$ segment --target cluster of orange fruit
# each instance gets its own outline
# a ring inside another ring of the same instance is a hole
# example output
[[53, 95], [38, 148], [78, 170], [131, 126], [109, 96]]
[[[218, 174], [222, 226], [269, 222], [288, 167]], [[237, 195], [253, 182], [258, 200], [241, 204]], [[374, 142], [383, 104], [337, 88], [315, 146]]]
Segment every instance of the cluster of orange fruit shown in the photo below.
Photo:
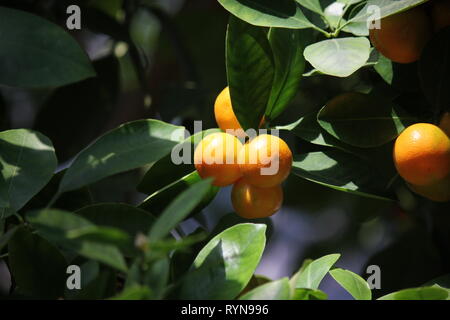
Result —
[[395, 62], [402, 63], [411, 63], [417, 61], [420, 57], [423, 49], [434, 33], [450, 25], [450, 1], [446, 0], [431, 0], [424, 4], [409, 10], [381, 19], [379, 29], [374, 28], [370, 30], [370, 38], [372, 43], [377, 50], [386, 57]]
[[230, 93], [228, 86], [217, 97], [214, 108], [215, 118], [220, 129], [226, 132], [220, 132], [207, 135], [197, 146], [194, 153], [194, 164], [201, 178], [213, 178], [212, 184], [219, 187], [233, 185], [231, 196], [232, 205], [237, 214], [244, 218], [251, 219], [269, 217], [280, 209], [283, 201], [283, 191], [280, 184], [289, 176], [292, 165], [292, 153], [288, 145], [278, 136], [267, 134], [262, 134], [250, 139], [241, 127], [232, 109]]
[[398, 172], [401, 177], [408, 182], [408, 185], [412, 191], [433, 201], [442, 202], [450, 201], [450, 113], [446, 113], [443, 117], [439, 126], [426, 123], [420, 123], [412, 125], [407, 128], [400, 134], [395, 143], [394, 150], [394, 162]]

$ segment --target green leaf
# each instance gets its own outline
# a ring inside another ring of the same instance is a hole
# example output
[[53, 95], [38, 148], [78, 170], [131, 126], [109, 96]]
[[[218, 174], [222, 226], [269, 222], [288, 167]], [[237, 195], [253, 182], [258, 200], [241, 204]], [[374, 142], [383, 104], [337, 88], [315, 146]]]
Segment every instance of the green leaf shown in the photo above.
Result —
[[65, 293], [65, 299], [70, 300], [95, 300], [104, 299], [113, 295], [116, 291], [116, 274], [110, 269], [99, 265], [97, 261], [89, 260], [80, 265], [81, 273], [81, 290], [70, 290], [66, 288]]
[[136, 286], [131, 286], [125, 289], [119, 294], [111, 299], [112, 300], [144, 300], [151, 299], [152, 297], [152, 292], [150, 288], [145, 286], [135, 285]]
[[[4, 217], [10, 212], [19, 210], [35, 195], [44, 187], [51, 178], [57, 166], [57, 161], [52, 143], [48, 138], [41, 134], [27, 129], [18, 129], [0, 132], [0, 203], [4, 203], [0, 210], [0, 218]], [[7, 202], [7, 206], [3, 205]]]
[[95, 76], [94, 71], [87, 56], [73, 38], [60, 27], [42, 18], [23, 11], [0, 7], [0, 30], [8, 30], [1, 35], [0, 59], [0, 84], [11, 86], [26, 87], [42, 87], [61, 86]]
[[[4, 233], [0, 233], [0, 253], [3, 249], [8, 243], [15, 233], [19, 228], [20, 227], [14, 226], [5, 233], [3, 234]], [[4, 231], [2, 230], [0, 231], [0, 232]], [[0, 224], [1, 226], [1, 221]], [[4, 221], [3, 219], [2, 221]]]
[[358, 93], [346, 93], [336, 97], [327, 103], [320, 111], [318, 115], [318, 122], [329, 134], [342, 141], [355, 147], [366, 148], [378, 147], [393, 140], [408, 126], [414, 123], [414, 118], [406, 114], [407, 113], [391, 102], [377, 96]]
[[[152, 194], [139, 205], [139, 208], [147, 211], [156, 216], [160, 216], [162, 212], [173, 200], [173, 199], [193, 185], [203, 180], [199, 175], [197, 171], [195, 171]], [[191, 211], [190, 216], [201, 211], [204, 208], [214, 199], [220, 188], [212, 185], [210, 185], [209, 190], [197, 206]]]
[[187, 139], [173, 148], [173, 153], [183, 159], [183, 163], [175, 163], [172, 159], [172, 153], [153, 163], [142, 179], [137, 188], [141, 192], [150, 195], [177, 181], [196, 170], [195, 169], [193, 159], [194, 148], [203, 138], [212, 133], [221, 132], [221, 129], [209, 129], [197, 133], [187, 138]]
[[318, 289], [319, 285], [330, 269], [336, 262], [340, 258], [340, 254], [330, 254], [315, 260], [311, 262], [299, 272], [295, 279], [295, 288], [300, 289], [298, 288], [313, 289]]
[[271, 90], [274, 72], [273, 68], [272, 55], [270, 47], [265, 30], [251, 25], [232, 16], [229, 22], [226, 39], [226, 61], [228, 85], [229, 85], [233, 110], [240, 124], [244, 131], [250, 128], [257, 129], [265, 112]]
[[446, 300], [449, 295], [448, 291], [446, 289], [438, 287], [419, 287], [421, 288], [404, 289], [378, 298], [378, 300]]
[[450, 28], [445, 28], [435, 36], [432, 39], [423, 50], [422, 55], [419, 61], [419, 75], [422, 89], [428, 100], [434, 108], [436, 114], [439, 114], [443, 110], [450, 112], [450, 32]]
[[375, 16], [378, 18], [382, 18], [402, 12], [412, 8], [421, 4], [429, 0], [403, 0], [399, 1], [385, 0], [368, 0], [366, 5], [349, 21], [354, 22], [363, 22], [365, 23], [374, 17], [374, 11], [368, 9], [372, 6], [376, 6], [379, 10], [380, 16]]
[[386, 197], [386, 192], [378, 174], [368, 163], [353, 155], [338, 151], [330, 150], [331, 151], [313, 152], [301, 155], [294, 158], [293, 167], [293, 174], [308, 180], [336, 190], [350, 193], [361, 196], [382, 200], [393, 201]]
[[209, 178], [208, 180], [201, 181], [193, 185], [174, 199], [152, 226], [149, 233], [149, 241], [154, 241], [162, 239], [169, 234], [171, 230], [175, 228], [178, 224], [186, 218], [189, 214], [202, 200], [206, 194], [210, 191], [211, 182]]
[[[97, 226], [110, 227], [119, 229], [125, 232], [129, 235], [131, 240], [135, 239], [139, 233], [146, 234], [155, 220], [147, 211], [137, 208], [127, 204], [115, 203], [100, 203], [85, 207], [76, 211], [76, 214], [85, 218]], [[129, 243], [131, 247], [124, 251], [128, 255], [132, 255], [134, 251], [134, 247], [133, 243]]]
[[[123, 257], [119, 250], [115, 246], [118, 240], [116, 234], [108, 233], [105, 236], [106, 228], [97, 227], [84, 218], [75, 214], [60, 210], [47, 209], [27, 213], [26, 218], [37, 231], [42, 236], [54, 244], [75, 252], [84, 257], [98, 261], [124, 272], [127, 268]], [[94, 235], [83, 238], [83, 234], [77, 233], [87, 229]]]
[[372, 296], [371, 290], [367, 282], [362, 278], [358, 275], [348, 270], [344, 270], [339, 268], [337, 268], [330, 271], [330, 275], [348, 292], [357, 300], [371, 300]]
[[320, 15], [323, 15], [323, 10], [322, 8], [319, 0], [296, 0], [296, 2], [300, 4], [302, 6]]
[[28, 229], [21, 227], [14, 234], [9, 243], [9, 259], [10, 269], [20, 292], [24, 294], [43, 299], [54, 299], [62, 296], [64, 289], [66, 277], [66, 262], [64, 256], [59, 252], [57, 248], [39, 236], [31, 233]]
[[221, 5], [232, 14], [245, 21], [253, 25], [259, 26], [274, 27], [298, 29], [309, 28], [314, 26], [304, 15], [299, 4], [291, 0], [279, 0], [275, 1], [269, 0], [218, 0]]
[[385, 57], [381, 54], [379, 54], [379, 59], [377, 63], [378, 64], [375, 64], [374, 68], [376, 71], [383, 79], [387, 83], [391, 85], [394, 77], [394, 74], [392, 61]]
[[288, 278], [282, 278], [282, 279], [275, 281], [270, 282], [260, 286], [252, 290], [239, 298], [241, 300], [289, 300], [290, 296], [290, 286]]
[[348, 152], [356, 154], [361, 150], [346, 144], [334, 137], [321, 127], [318, 122], [316, 113], [311, 113], [301, 118], [294, 123], [283, 126], [277, 126], [276, 129], [281, 130], [286, 130], [291, 132], [298, 137], [310, 143], [321, 146], [332, 147]]
[[251, 278], [261, 258], [265, 245], [265, 236], [266, 226], [255, 224], [238, 224], [226, 230], [215, 237], [201, 250], [194, 261], [191, 272], [186, 277], [182, 283], [180, 290], [180, 299], [234, 299], [245, 287]]
[[299, 30], [284, 29], [278, 28], [271, 28], [268, 35], [273, 54], [275, 70], [271, 93], [269, 99], [267, 108], [265, 114], [266, 118], [270, 120], [279, 116], [287, 107], [297, 93], [305, 66], [305, 60], [303, 55], [303, 51], [305, 46], [305, 41], [303, 32]]
[[328, 299], [328, 295], [324, 292], [320, 290], [316, 289], [315, 289], [298, 288], [294, 290], [294, 294], [293, 295], [292, 300], [326, 300]]
[[64, 192], [76, 189], [115, 174], [134, 169], [149, 163], [156, 161], [170, 153], [171, 149], [178, 143], [184, 140], [184, 127], [175, 126], [156, 120], [139, 120], [127, 123], [105, 134], [84, 150], [78, 155], [62, 179], [59, 192]]
[[350, 38], [346, 38], [330, 39], [315, 43], [306, 47], [304, 54], [307, 61], [316, 69], [322, 73], [338, 77], [348, 77], [365, 65], [370, 55], [370, 43], [368, 39], [364, 37], [356, 38], [352, 37]]

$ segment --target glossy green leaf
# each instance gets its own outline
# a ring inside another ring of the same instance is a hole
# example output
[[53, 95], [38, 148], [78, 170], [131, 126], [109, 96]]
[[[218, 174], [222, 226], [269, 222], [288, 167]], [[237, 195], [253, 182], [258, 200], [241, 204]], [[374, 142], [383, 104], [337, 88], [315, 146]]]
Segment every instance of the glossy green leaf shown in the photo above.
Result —
[[315, 260], [306, 265], [295, 277], [295, 288], [318, 289], [319, 285], [330, 269], [336, 262], [340, 258], [340, 254], [331, 254]]
[[370, 43], [368, 39], [364, 37], [357, 38], [352, 37], [350, 38], [346, 38], [330, 39], [315, 43], [305, 48], [304, 55], [307, 61], [316, 69], [322, 73], [338, 77], [348, 77], [365, 65], [370, 55]]
[[64, 192], [76, 189], [115, 174], [137, 168], [144, 165], [158, 160], [168, 154], [175, 145], [184, 140], [184, 127], [175, 126], [156, 120], [139, 120], [127, 123], [105, 134], [81, 152], [76, 158], [62, 179], [60, 187], [60, 192]]
[[0, 218], [5, 217], [11, 210], [16, 211], [20, 209], [35, 195], [44, 187], [51, 178], [57, 166], [57, 161], [52, 143], [48, 138], [37, 132], [26, 129], [17, 129], [1, 132], [0, 133], [0, 203], [8, 202], [7, 206], [0, 207]]
[[64, 289], [66, 277], [66, 262], [64, 256], [59, 252], [57, 248], [38, 235], [33, 234], [27, 229], [22, 227], [15, 232], [9, 243], [9, 259], [10, 269], [20, 292], [27, 295], [44, 299], [54, 299], [62, 296]]
[[0, 84], [11, 86], [26, 87], [46, 87], [61, 86], [95, 76], [94, 71], [87, 56], [80, 47], [74, 38], [58, 26], [38, 16], [26, 12], [3, 7], [0, 7], [0, 30], [9, 30], [2, 33], [0, 51]]
[[[150, 195], [177, 181], [196, 170], [193, 164], [193, 158], [195, 147], [203, 138], [210, 134], [222, 131], [219, 129], [209, 129], [194, 134], [187, 138], [186, 140], [174, 147], [171, 153], [152, 164], [142, 179], [137, 188], [141, 192]], [[172, 157], [180, 157], [174, 161]]]
[[275, 70], [272, 88], [265, 114], [266, 118], [270, 120], [279, 116], [288, 106], [297, 93], [298, 89], [305, 67], [305, 60], [303, 55], [303, 51], [305, 47], [305, 37], [302, 30], [298, 30], [275, 28], [271, 28], [268, 35], [273, 54]]
[[201, 250], [194, 261], [191, 271], [184, 280], [181, 286], [179, 295], [181, 299], [234, 299], [245, 287], [251, 278], [261, 258], [265, 245], [265, 234], [266, 226], [255, 224], [238, 224], [226, 230], [215, 237]]
[[226, 61], [228, 85], [229, 85], [233, 110], [242, 128], [246, 130], [250, 128], [257, 129], [265, 112], [271, 90], [274, 72], [273, 67], [272, 54], [265, 30], [261, 28], [253, 26], [239, 19], [231, 16], [229, 22], [226, 39]]
[[238, 299], [243, 300], [289, 300], [290, 296], [290, 286], [288, 278], [282, 278], [282, 279], [275, 281], [270, 282], [260, 286], [256, 288], [245, 294]]
[[[189, 188], [202, 180], [197, 171], [195, 171], [154, 193], [144, 200], [138, 207], [149, 212], [155, 216], [159, 216], [164, 210], [173, 200], [177, 196]], [[200, 203], [191, 211], [190, 215], [200, 212], [204, 208], [214, 199], [220, 189], [221, 188], [211, 185], [210, 186], [208, 192], [204, 196]]]
[[[38, 234], [42, 236], [54, 244], [75, 252], [84, 257], [98, 261], [124, 272], [127, 269], [124, 258], [116, 246], [118, 241], [122, 238], [121, 232], [108, 233], [106, 228], [97, 227], [84, 218], [73, 213], [60, 210], [45, 209], [28, 213], [26, 217], [33, 227], [37, 230]], [[83, 235], [83, 231], [88, 229], [91, 234]], [[119, 233], [119, 238], [116, 237]]]
[[276, 127], [276, 129], [289, 131], [298, 137], [310, 143], [321, 146], [334, 147], [339, 149], [345, 151], [352, 153], [357, 153], [357, 148], [346, 144], [334, 137], [321, 127], [318, 122], [316, 113], [311, 113], [301, 118], [295, 122], [287, 125], [281, 126]]
[[375, 199], [391, 201], [386, 195], [385, 186], [376, 172], [370, 165], [358, 157], [342, 152], [330, 150], [321, 152], [312, 152], [295, 157], [293, 164], [293, 174], [308, 180], [333, 189]]
[[206, 194], [210, 191], [211, 181], [208, 179], [199, 182], [193, 185], [174, 199], [152, 226], [149, 233], [149, 241], [154, 241], [159, 240], [167, 236], [170, 232], [174, 228], [189, 215], [192, 210], [200, 203]]
[[[350, 21], [355, 22], [365, 22], [369, 21], [375, 17], [378, 18], [382, 18], [404, 11], [414, 7], [429, 0], [403, 0], [399, 1], [385, 0], [368, 0], [366, 4]], [[376, 8], [377, 11], [373, 10]], [[372, 6], [377, 6], [373, 7]]]
[[415, 122], [415, 118], [412, 117], [399, 107], [389, 101], [377, 96], [358, 93], [346, 93], [336, 97], [327, 103], [320, 111], [318, 115], [318, 122], [329, 134], [342, 141], [355, 147], [366, 148], [378, 147], [391, 141], [397, 137], [405, 128]]
[[448, 298], [449, 294], [447, 290], [443, 288], [437, 287], [421, 287], [419, 288], [405, 289], [381, 297], [377, 300], [445, 300]]
[[304, 15], [299, 4], [291, 0], [280, 0], [276, 1], [268, 0], [218, 0], [219, 3], [227, 10], [239, 18], [253, 25], [259, 26], [274, 27], [298, 29], [309, 28], [313, 26], [313, 25]]
[[389, 84], [393, 84], [392, 83], [394, 77], [394, 73], [392, 61], [385, 57], [381, 54], [379, 54], [379, 59], [377, 63], [375, 64], [374, 68], [379, 75]]
[[356, 274], [348, 270], [344, 270], [339, 268], [337, 268], [330, 271], [330, 275], [348, 292], [357, 300], [371, 300], [372, 296], [371, 290], [367, 282], [363, 278]]
[[422, 55], [419, 61], [419, 75], [422, 89], [428, 100], [434, 108], [435, 112], [438, 114], [443, 110], [450, 112], [450, 39], [450, 28], [445, 28], [432, 39], [423, 50]]
[[320, 15], [324, 14], [323, 13], [323, 10], [320, 3], [320, 0], [296, 0], [296, 2], [300, 4], [302, 6]]

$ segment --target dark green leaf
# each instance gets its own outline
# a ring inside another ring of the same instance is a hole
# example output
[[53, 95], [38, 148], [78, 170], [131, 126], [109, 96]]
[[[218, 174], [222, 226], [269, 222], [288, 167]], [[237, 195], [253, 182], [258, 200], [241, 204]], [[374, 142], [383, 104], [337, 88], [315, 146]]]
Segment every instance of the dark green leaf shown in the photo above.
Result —
[[1, 132], [0, 136], [0, 203], [7, 201], [7, 206], [0, 207], [0, 218], [5, 216], [10, 211], [16, 211], [20, 209], [35, 195], [44, 187], [51, 178], [57, 166], [57, 161], [51, 141], [40, 133], [25, 129], [17, 129]]
[[260, 286], [252, 290], [239, 298], [241, 300], [289, 300], [290, 296], [290, 286], [288, 278], [282, 278], [282, 279], [275, 281], [270, 282]]
[[295, 1], [304, 7], [320, 15], [323, 15], [323, 10], [319, 0], [297, 0]]
[[153, 295], [152, 296], [152, 292], [150, 288], [145, 286], [135, 285], [137, 286], [131, 286], [127, 288], [118, 295], [110, 299], [113, 300], [144, 300], [151, 299]]
[[373, 95], [368, 95], [360, 93], [345, 93], [329, 101], [320, 111], [318, 115], [318, 122], [329, 134], [342, 141], [353, 146], [363, 148], [370, 148], [380, 146], [389, 142], [396, 138], [406, 127], [414, 123], [415, 119], [407, 114], [400, 108], [389, 101]]
[[0, 83], [4, 85], [23, 87], [41, 87], [60, 86], [96, 76], [87, 56], [71, 36], [58, 26], [40, 17], [21, 11], [0, 7], [0, 30], [8, 30], [2, 33], [0, 52]]
[[152, 226], [149, 233], [149, 241], [154, 241], [162, 239], [169, 234], [171, 230], [175, 228], [178, 224], [186, 218], [189, 214], [202, 200], [206, 194], [210, 191], [211, 182], [208, 178], [208, 180], [201, 181], [193, 185], [174, 199]]
[[297, 93], [305, 66], [305, 60], [303, 55], [303, 51], [305, 47], [305, 38], [303, 31], [277, 28], [271, 28], [269, 32], [269, 40], [273, 53], [275, 70], [272, 88], [265, 114], [268, 120], [276, 119], [286, 108]]
[[427, 45], [423, 51], [419, 63], [419, 73], [422, 89], [428, 100], [432, 105], [437, 114], [445, 110], [450, 112], [450, 28], [445, 28], [434, 37]]
[[172, 125], [156, 120], [137, 120], [123, 125], [105, 134], [78, 155], [64, 176], [60, 186], [60, 192], [70, 191], [92, 183], [111, 175], [137, 168], [144, 165], [158, 160], [168, 154], [175, 145], [184, 139], [184, 128]]
[[251, 25], [232, 16], [229, 22], [226, 39], [226, 57], [227, 75], [233, 110], [242, 128], [246, 130], [250, 128], [257, 129], [266, 110], [267, 105], [272, 85], [274, 69], [273, 69], [272, 54], [265, 30]]
[[[173, 199], [193, 185], [203, 180], [196, 171], [186, 176], [162, 189], [154, 193], [144, 200], [138, 207], [147, 211], [156, 216], [159, 216], [162, 212], [173, 200]], [[214, 199], [220, 188], [212, 185], [210, 185], [209, 190], [199, 204], [191, 211], [190, 215], [200, 212], [204, 208]]]
[[322, 185], [328, 187], [341, 191], [347, 192], [366, 197], [391, 201], [385, 195], [385, 187], [374, 169], [367, 163], [355, 156], [343, 152], [333, 151], [325, 151], [321, 152], [312, 152], [295, 157], [293, 165], [293, 174]]
[[368, 39], [364, 37], [357, 38], [353, 37], [347, 38], [329, 39], [307, 46], [304, 52], [304, 55], [307, 61], [316, 69], [322, 73], [338, 77], [348, 77], [365, 65], [370, 55], [370, 43]]
[[228, 229], [213, 238], [200, 252], [197, 256], [193, 264], [191, 272], [185, 278], [181, 286], [179, 295], [181, 299], [233, 299], [244, 289], [251, 278], [261, 258], [265, 245], [265, 234], [266, 226], [255, 224], [239, 224]]
[[[0, 232], [0, 253], [2, 250], [8, 243], [15, 233], [19, 228], [20, 227], [15, 226], [13, 227], [5, 233]], [[2, 226], [1, 222], [0, 221], [0, 226]], [[6, 220], [1, 220], [4, 221]]]
[[[26, 215], [27, 219], [38, 232], [41, 235], [51, 242], [64, 248], [75, 252], [84, 257], [104, 263], [124, 272], [127, 268], [123, 257], [119, 250], [115, 246], [122, 237], [122, 233], [117, 230], [114, 234], [108, 233], [106, 229], [94, 225], [84, 218], [75, 214], [66, 211], [46, 209], [44, 210], [31, 212]], [[81, 236], [77, 238], [77, 233], [85, 231], [87, 227], [93, 234], [84, 238]], [[118, 239], [116, 234], [120, 234]]]
[[357, 300], [371, 300], [372, 296], [370, 287], [366, 281], [358, 275], [348, 270], [344, 270], [339, 268], [337, 268], [330, 271], [330, 275], [348, 292]]
[[221, 5], [230, 12], [239, 18], [251, 24], [258, 26], [277, 27], [299, 29], [313, 27], [313, 24], [306, 18], [301, 9], [300, 5], [291, 0], [279, 0], [275, 1], [269, 0], [218, 0]]
[[385, 57], [381, 54], [379, 54], [379, 59], [377, 63], [374, 67], [374, 68], [377, 72], [388, 84], [392, 84], [393, 79], [394, 77], [393, 66], [392, 61]]
[[64, 256], [59, 252], [57, 248], [39, 236], [32, 233], [23, 227], [16, 231], [9, 243], [9, 263], [12, 274], [20, 292], [27, 295], [38, 297], [42, 299], [54, 299], [62, 296], [64, 289], [66, 277], [66, 262]]

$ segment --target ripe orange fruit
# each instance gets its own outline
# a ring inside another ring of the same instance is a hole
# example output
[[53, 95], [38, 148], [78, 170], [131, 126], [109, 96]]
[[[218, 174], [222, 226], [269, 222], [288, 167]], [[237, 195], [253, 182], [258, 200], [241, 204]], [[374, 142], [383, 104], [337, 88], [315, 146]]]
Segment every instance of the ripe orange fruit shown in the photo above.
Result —
[[203, 178], [214, 177], [213, 185], [221, 187], [232, 184], [241, 177], [238, 161], [238, 155], [242, 148], [242, 143], [235, 136], [225, 133], [219, 132], [221, 133], [214, 133], [207, 136], [199, 143], [194, 152], [194, 164], [200, 176]]
[[425, 123], [418, 123], [408, 127], [400, 134], [395, 143], [393, 155], [395, 165], [399, 174], [408, 182], [416, 186], [424, 186], [436, 183], [446, 177], [450, 172], [450, 139], [440, 128], [434, 125]]
[[[225, 131], [230, 130], [234, 130], [234, 132], [228, 132], [235, 135], [240, 138], [247, 136], [239, 123], [239, 122], [234, 112], [232, 107], [231, 98], [230, 94], [229, 87], [226, 87], [218, 96], [215, 102], [214, 109], [215, 118], [218, 125], [221, 130]], [[262, 125], [265, 119], [261, 119], [260, 127]]]
[[370, 38], [372, 43], [381, 54], [395, 62], [402, 63], [411, 63], [417, 61], [420, 57], [422, 50], [432, 35], [432, 29], [431, 22], [425, 11], [422, 7], [417, 7], [412, 9], [381, 19], [380, 24], [380, 29], [370, 29]]
[[240, 180], [234, 184], [231, 195], [233, 207], [237, 214], [244, 218], [250, 219], [263, 218], [271, 216], [280, 209], [283, 201], [283, 192], [280, 185], [268, 188], [261, 188], [250, 184], [244, 179]]
[[283, 140], [276, 136], [267, 134], [264, 134], [257, 137], [245, 144], [240, 153], [238, 158], [241, 171], [247, 182], [255, 186], [266, 188], [275, 186], [281, 184], [288, 176], [291, 170], [292, 164], [292, 153], [289, 147]]
[[450, 112], [446, 112], [442, 117], [439, 126], [450, 138]]
[[450, 26], [450, 1], [446, 0], [434, 0], [432, 3], [431, 12], [432, 20], [435, 32], [436, 31], [438, 31], [448, 26]]
[[409, 188], [414, 192], [424, 197], [436, 202], [445, 202], [450, 201], [450, 174], [448, 177], [441, 180], [433, 184], [425, 186], [417, 186], [409, 184]]

